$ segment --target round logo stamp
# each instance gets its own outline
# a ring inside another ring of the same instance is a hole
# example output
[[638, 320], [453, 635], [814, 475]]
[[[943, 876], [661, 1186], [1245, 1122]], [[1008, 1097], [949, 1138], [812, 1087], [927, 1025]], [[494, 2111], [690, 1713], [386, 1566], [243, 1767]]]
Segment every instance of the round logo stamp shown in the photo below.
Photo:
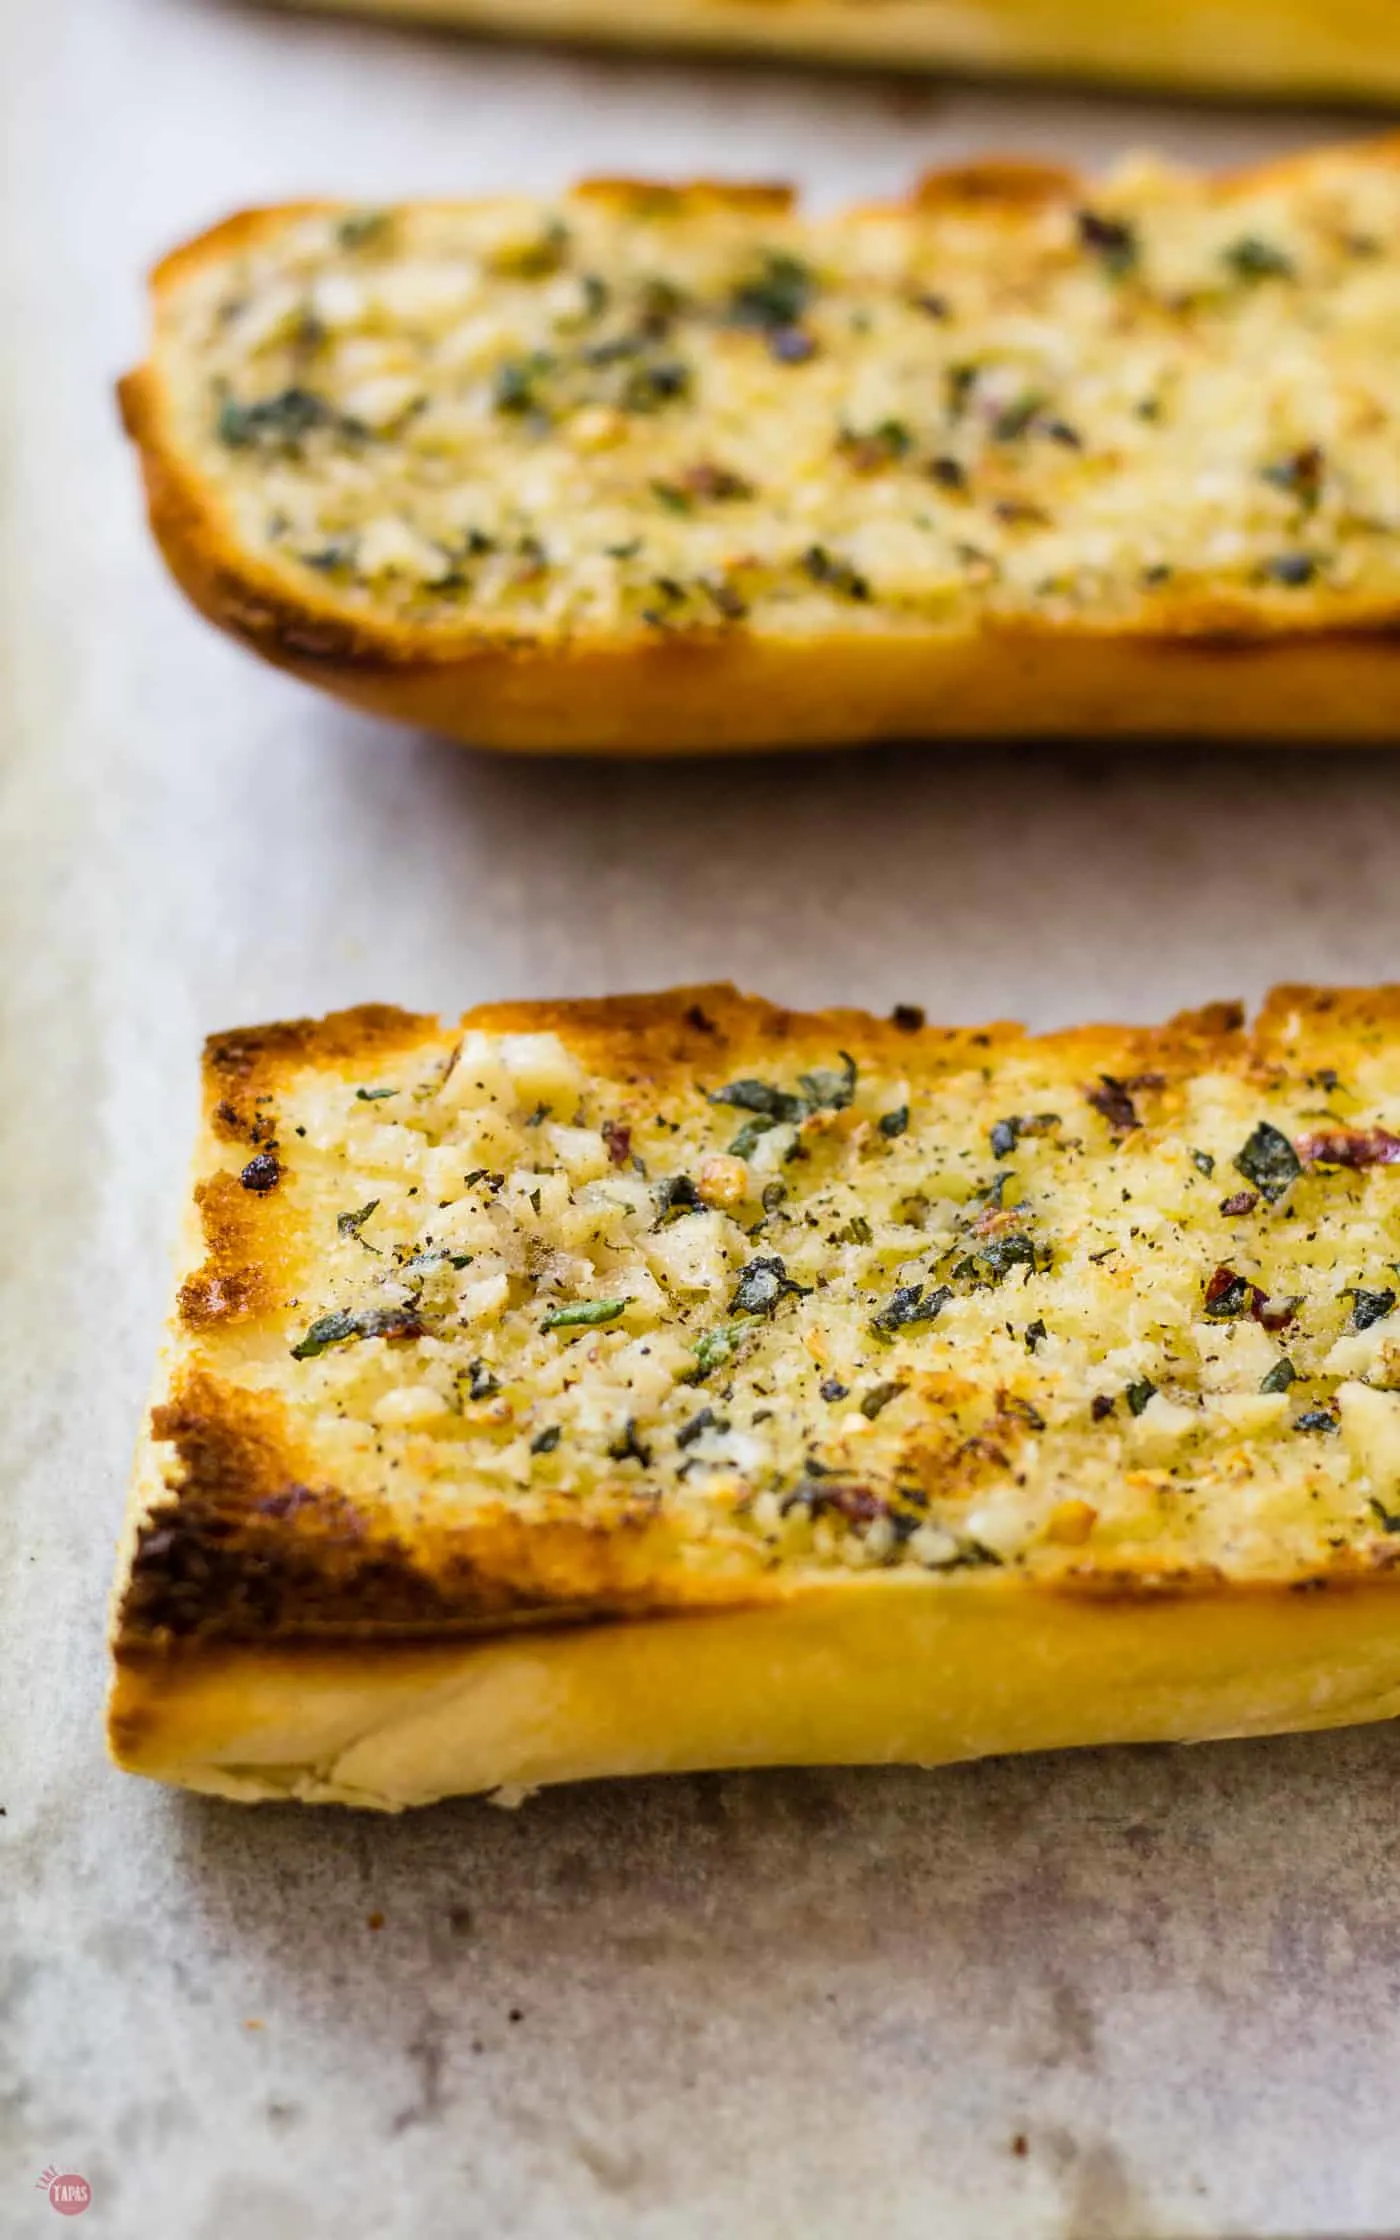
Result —
[[92, 2193], [90, 2183], [83, 2177], [75, 2173], [59, 2173], [50, 2167], [37, 2183], [46, 2188], [50, 2205], [59, 2215], [74, 2216], [81, 2214], [91, 2205]]

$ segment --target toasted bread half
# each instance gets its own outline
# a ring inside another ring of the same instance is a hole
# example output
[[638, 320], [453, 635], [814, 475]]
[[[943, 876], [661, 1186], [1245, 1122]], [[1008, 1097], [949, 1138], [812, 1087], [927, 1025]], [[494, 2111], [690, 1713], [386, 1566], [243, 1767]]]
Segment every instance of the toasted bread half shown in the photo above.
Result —
[[905, 203], [809, 219], [782, 189], [595, 183], [547, 203], [515, 198], [369, 212], [306, 204], [233, 218], [156, 269], [151, 358], [121, 385], [126, 422], [142, 454], [152, 524], [175, 576], [205, 615], [279, 666], [378, 713], [493, 747], [641, 752], [855, 742], [894, 736], [1060, 734], [1390, 740], [1400, 733], [1400, 462], [1393, 358], [1400, 325], [1400, 140], [1210, 180], [1139, 163], [1096, 185], [1038, 164], [992, 163], [934, 175]]
[[1400, 92], [1400, 70], [1391, 0], [1232, 0], [1227, 25], [1216, 0], [1136, 0], [1115, 9], [1101, 0], [647, 0], [639, 7], [634, 0], [291, 0], [295, 6], [316, 5], [449, 24], [504, 36], [598, 41], [639, 48], [675, 45], [915, 70], [1033, 73], [1262, 96], [1327, 96], [1367, 103], [1392, 102]]
[[794, 1014], [720, 987], [609, 1001], [488, 1007], [452, 1026], [382, 1008], [217, 1036], [208, 1044], [192, 1228], [139, 1467], [115, 1609], [111, 1747], [124, 1767], [234, 1798], [293, 1797], [395, 1808], [448, 1794], [635, 1772], [775, 1763], [942, 1761], [1044, 1746], [1259, 1733], [1379, 1719], [1400, 1710], [1399, 991], [1277, 990], [1252, 1029], [1226, 1004], [1153, 1028], [936, 1030], [916, 1012]]

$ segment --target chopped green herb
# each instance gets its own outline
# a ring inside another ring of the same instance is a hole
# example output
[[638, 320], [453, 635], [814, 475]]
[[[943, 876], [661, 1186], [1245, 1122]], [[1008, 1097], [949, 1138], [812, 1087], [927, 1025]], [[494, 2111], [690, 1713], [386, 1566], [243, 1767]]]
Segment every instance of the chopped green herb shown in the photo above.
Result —
[[751, 1261], [742, 1269], [730, 1306], [730, 1312], [770, 1316], [785, 1295], [809, 1296], [811, 1287], [799, 1284], [788, 1276], [783, 1258], [776, 1256], [761, 1256]]
[[797, 1121], [807, 1116], [808, 1107], [804, 1099], [756, 1078], [746, 1077], [737, 1080], [710, 1094], [708, 1100], [712, 1104], [726, 1105], [765, 1116], [771, 1124]]
[[732, 1359], [738, 1344], [749, 1326], [745, 1323], [733, 1323], [718, 1326], [694, 1341], [691, 1349], [696, 1357], [696, 1367], [687, 1381], [696, 1382], [701, 1381]]
[[811, 581], [855, 602], [867, 602], [871, 596], [869, 583], [850, 563], [832, 554], [824, 546], [812, 545], [803, 555], [801, 566]]
[[550, 277], [561, 269], [569, 243], [567, 227], [557, 218], [550, 221], [537, 237], [515, 244], [509, 244], [496, 251], [492, 261], [492, 271], [504, 278], [535, 279]]
[[997, 412], [991, 426], [992, 439], [998, 442], [1009, 443], [1017, 441], [1028, 433], [1047, 402], [1045, 394], [1039, 391], [1027, 391]]
[[1200, 1150], [1192, 1150], [1191, 1155], [1193, 1163], [1200, 1172], [1208, 1178], [1213, 1176], [1216, 1162], [1212, 1155]]
[[997, 1120], [990, 1131], [990, 1144], [995, 1157], [1001, 1159], [1009, 1155], [1023, 1137], [1036, 1137], [1048, 1134], [1060, 1125], [1060, 1115], [1053, 1113], [1043, 1113], [1034, 1115], [1013, 1115]]
[[1384, 1533], [1391, 1536], [1400, 1532], [1400, 1513], [1387, 1510], [1379, 1500], [1373, 1496], [1368, 1498], [1368, 1506]]
[[658, 411], [665, 405], [688, 394], [692, 379], [690, 367], [678, 360], [662, 360], [638, 366], [629, 371], [619, 401], [625, 411], [646, 414]]
[[1024, 1232], [1014, 1231], [994, 1238], [978, 1252], [967, 1256], [957, 1264], [953, 1271], [955, 1278], [972, 1281], [980, 1286], [998, 1287], [1015, 1266], [1025, 1266], [1028, 1277], [1040, 1264], [1033, 1241]]
[[820, 1383], [819, 1390], [821, 1398], [829, 1403], [833, 1403], [849, 1396], [850, 1388], [836, 1377], [829, 1377]]
[[1046, 1427], [1045, 1419], [1031, 1401], [1020, 1395], [1004, 1392], [999, 1395], [999, 1409], [1003, 1413], [1019, 1420], [1035, 1431], [1044, 1431]]
[[860, 1413], [868, 1420], [874, 1421], [889, 1404], [907, 1388], [902, 1382], [892, 1381], [878, 1384], [865, 1394], [859, 1402]]
[[736, 325], [762, 329], [791, 327], [801, 320], [816, 293], [816, 277], [805, 263], [786, 252], [770, 251], [756, 272], [737, 283], [729, 296], [728, 317]]
[[1274, 1395], [1286, 1393], [1294, 1382], [1298, 1380], [1299, 1373], [1288, 1358], [1284, 1357], [1271, 1369], [1262, 1381], [1259, 1389], [1261, 1394]]
[[394, 1087], [382, 1087], [371, 1089], [357, 1087], [355, 1094], [357, 1101], [372, 1102], [391, 1098], [399, 1093]]
[[912, 1324], [935, 1320], [953, 1295], [949, 1286], [941, 1285], [925, 1293], [922, 1283], [897, 1286], [883, 1308], [874, 1316], [872, 1326], [878, 1333], [887, 1334]]
[[1231, 1319], [1239, 1317], [1249, 1310], [1256, 1289], [1247, 1278], [1228, 1266], [1218, 1266], [1208, 1280], [1204, 1295], [1204, 1312], [1212, 1319]]
[[401, 1264], [399, 1272], [405, 1275], [414, 1274], [425, 1275], [440, 1267], [449, 1266], [456, 1270], [464, 1269], [471, 1264], [473, 1255], [464, 1253], [453, 1253], [445, 1249], [436, 1249], [418, 1252]]
[[351, 212], [340, 221], [335, 230], [336, 244], [343, 250], [354, 253], [387, 233], [391, 220], [389, 212], [376, 209], [365, 209]]
[[750, 1158], [764, 1135], [770, 1132], [776, 1123], [764, 1115], [756, 1115], [744, 1123], [726, 1148], [731, 1156], [744, 1159]]
[[1352, 1325], [1355, 1330], [1363, 1331], [1390, 1314], [1396, 1305], [1396, 1292], [1389, 1288], [1372, 1291], [1358, 1288], [1350, 1293], [1353, 1301]]
[[523, 356], [504, 360], [497, 369], [493, 384], [492, 399], [496, 412], [508, 415], [522, 415], [541, 412], [542, 408], [538, 393], [539, 382], [554, 368], [554, 358], [548, 352], [536, 351]]
[[636, 1418], [628, 1417], [621, 1435], [608, 1446], [609, 1458], [615, 1461], [635, 1460], [644, 1468], [650, 1467], [651, 1451], [640, 1438]]
[[731, 1106], [754, 1115], [729, 1147], [734, 1156], [749, 1157], [759, 1137], [774, 1125], [800, 1123], [821, 1109], [843, 1109], [852, 1102], [858, 1077], [855, 1061], [843, 1052], [841, 1069], [821, 1069], [800, 1076], [802, 1094], [781, 1090], [773, 1084], [751, 1077], [740, 1078], [709, 1094], [709, 1103]]
[[481, 1402], [496, 1395], [500, 1389], [499, 1382], [485, 1362], [477, 1358], [469, 1366], [467, 1374], [469, 1380], [468, 1395], [473, 1402]]
[[1288, 254], [1273, 244], [1256, 235], [1244, 235], [1221, 251], [1221, 260], [1236, 278], [1246, 281], [1255, 281], [1270, 278], [1296, 278], [1296, 267]]
[[842, 427], [837, 438], [836, 449], [857, 471], [868, 472], [906, 457], [913, 448], [913, 436], [906, 423], [893, 419], [885, 419], [866, 432]]
[[598, 1300], [577, 1301], [552, 1310], [545, 1315], [540, 1328], [546, 1331], [567, 1328], [599, 1326], [613, 1322], [623, 1314], [630, 1301], [626, 1298]]
[[1329, 1408], [1319, 1408], [1305, 1411], [1295, 1419], [1295, 1429], [1312, 1433], [1335, 1433], [1338, 1429], [1338, 1418]]
[[1137, 269], [1140, 259], [1140, 244], [1135, 228], [1128, 221], [1108, 216], [1089, 208], [1077, 211], [1076, 223], [1081, 244], [1097, 258], [1107, 276], [1116, 280], [1125, 278]]
[[1306, 553], [1291, 552], [1274, 556], [1263, 563], [1260, 573], [1264, 580], [1276, 583], [1285, 588], [1302, 588], [1312, 582], [1318, 573], [1318, 562]]
[[1027, 1327], [1025, 1333], [1025, 1344], [1028, 1352], [1035, 1353], [1040, 1345], [1049, 1335], [1043, 1318], [1038, 1318]]
[[339, 1310], [321, 1317], [313, 1323], [301, 1341], [290, 1349], [292, 1357], [299, 1360], [315, 1358], [332, 1346], [349, 1341], [375, 1337], [414, 1337], [422, 1333], [414, 1306], [403, 1305], [357, 1311]]
[[728, 1420], [719, 1416], [711, 1405], [705, 1405], [679, 1428], [676, 1434], [676, 1444], [684, 1450], [694, 1444], [708, 1431], [723, 1433], [730, 1428]]
[[1314, 444], [1305, 447], [1280, 460], [1265, 465], [1261, 470], [1262, 480], [1296, 498], [1302, 512], [1307, 515], [1316, 510], [1320, 497], [1325, 465], [1325, 454], [1320, 446]]
[[380, 1249], [367, 1244], [361, 1233], [364, 1224], [377, 1208], [380, 1201], [376, 1198], [357, 1210], [344, 1212], [337, 1216], [337, 1231], [342, 1237], [353, 1238], [369, 1251], [376, 1251]]
[[1130, 1412], [1133, 1417], [1140, 1417], [1158, 1389], [1153, 1381], [1146, 1378], [1131, 1383], [1126, 1389], [1124, 1395]]
[[346, 436], [367, 433], [359, 422], [340, 416], [319, 394], [299, 386], [290, 386], [275, 395], [243, 405], [227, 394], [221, 401], [217, 418], [217, 435], [229, 448], [257, 448], [296, 454], [305, 438], [313, 431], [333, 427]]
[[1287, 1192], [1303, 1170], [1301, 1163], [1289, 1138], [1267, 1121], [1260, 1121], [1233, 1162], [1235, 1166], [1261, 1193], [1271, 1205], [1277, 1203]]
[[552, 1453], [559, 1445], [562, 1435], [562, 1427], [556, 1424], [545, 1428], [533, 1438], [530, 1444], [530, 1453], [542, 1455]]
[[663, 1225], [673, 1214], [699, 1213], [704, 1208], [696, 1185], [689, 1175], [682, 1173], [660, 1179], [655, 1187], [658, 1209], [657, 1226]]
[[839, 1052], [842, 1062], [840, 1069], [818, 1069], [798, 1077], [806, 1093], [810, 1109], [846, 1109], [853, 1100], [858, 1077], [856, 1061], [847, 1053]]
[[880, 1116], [878, 1126], [881, 1134], [892, 1141], [906, 1133], [909, 1123], [910, 1109], [907, 1102]]

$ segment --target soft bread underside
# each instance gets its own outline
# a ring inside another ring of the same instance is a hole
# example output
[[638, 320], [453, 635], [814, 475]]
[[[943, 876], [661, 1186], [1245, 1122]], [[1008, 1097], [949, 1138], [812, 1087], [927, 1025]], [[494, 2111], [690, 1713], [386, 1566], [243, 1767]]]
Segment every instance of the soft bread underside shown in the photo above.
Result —
[[119, 1662], [111, 1712], [112, 1751], [126, 1769], [242, 1801], [289, 1797], [394, 1810], [452, 1795], [609, 1776], [745, 1766], [902, 1763], [933, 1765], [1040, 1748], [1255, 1735], [1378, 1720], [1400, 1713], [1400, 1637], [1393, 1586], [1383, 1582], [1308, 1591], [1224, 1588], [1117, 1600], [1046, 1592], [1022, 1585], [887, 1579], [805, 1593], [772, 1607], [435, 1645], [213, 1650]]
[[1400, 89], [1400, 67], [1389, 0], [1256, 0], [1233, 11], [1229, 39], [1221, 39], [1217, 0], [1143, 0], [1115, 10], [1096, 0], [857, 0], [645, 0], [641, 6], [622, 0], [289, 0], [289, 4], [412, 17], [507, 37], [586, 39], [638, 47], [673, 44], [752, 53], [796, 54], [817, 62], [1040, 73], [1281, 96], [1330, 95], [1368, 103], [1389, 101]]

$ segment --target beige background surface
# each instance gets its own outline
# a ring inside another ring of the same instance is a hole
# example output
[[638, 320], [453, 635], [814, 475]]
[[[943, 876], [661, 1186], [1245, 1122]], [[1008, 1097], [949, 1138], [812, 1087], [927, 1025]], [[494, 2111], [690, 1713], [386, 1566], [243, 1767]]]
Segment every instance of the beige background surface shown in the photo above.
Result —
[[1094, 160], [1132, 141], [1223, 159], [1303, 141], [1319, 124], [1073, 100], [526, 54], [260, 15], [216, 0], [8, 0], [0, 76], [0, 1003], [4, 1016], [0, 1143], [0, 1639], [0, 2234], [20, 2240], [56, 2229], [35, 2175], [50, 2160], [92, 2181], [88, 2232], [132, 2240], [366, 2240], [450, 2236], [1164, 2236], [1400, 2230], [1400, 1736], [1392, 1732], [913, 1773], [708, 1778], [544, 1798], [513, 1815], [468, 1802], [395, 1823], [201, 1804], [118, 1778], [102, 1760], [100, 1622], [125, 1473], [157, 1326], [204, 1029], [373, 995], [450, 1009], [492, 994], [599, 990], [726, 973], [788, 999], [927, 1002], [937, 1016], [1146, 1016], [1278, 978], [1400, 974], [1400, 758], [917, 752], [709, 769], [515, 768], [370, 727], [256, 668], [186, 614], [147, 551], [108, 389], [141, 333], [137, 275], [152, 253], [235, 204], [328, 187], [365, 197], [558, 181], [585, 167], [796, 174], [828, 198], [893, 188], [926, 161], [1001, 142]]

